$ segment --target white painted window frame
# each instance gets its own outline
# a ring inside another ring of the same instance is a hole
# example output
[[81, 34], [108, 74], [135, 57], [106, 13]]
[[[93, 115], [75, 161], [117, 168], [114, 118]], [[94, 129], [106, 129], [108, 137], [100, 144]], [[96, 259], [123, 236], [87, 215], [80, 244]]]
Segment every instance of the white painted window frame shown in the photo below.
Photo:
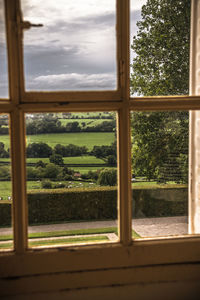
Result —
[[[0, 276], [19, 276], [52, 272], [102, 269], [107, 268], [134, 267], [138, 266], [200, 261], [200, 236], [194, 235], [138, 240], [132, 240], [131, 223], [131, 175], [130, 134], [130, 111], [157, 110], [198, 110], [200, 106], [200, 96], [193, 94], [189, 96], [177, 96], [155, 97], [130, 98], [129, 81], [129, 0], [117, 0], [117, 66], [118, 86], [116, 91], [60, 92], [24, 92], [22, 37], [21, 26], [22, 18], [20, 10], [20, 0], [5, 0], [5, 9], [7, 34], [10, 100], [0, 99], [0, 113], [10, 113], [11, 125], [11, 146], [12, 168], [13, 208], [14, 251], [0, 253]], [[57, 249], [29, 249], [27, 241], [27, 218], [26, 183], [25, 156], [25, 135], [24, 114], [31, 112], [99, 111], [110, 110], [118, 112], [118, 167], [119, 189], [118, 197], [119, 237], [119, 242], [96, 245], [65, 247], [61, 250]], [[196, 11], [199, 0], [192, 0], [192, 12]], [[193, 12], [192, 23], [193, 30], [198, 24]], [[192, 43], [197, 39], [194, 33]], [[193, 47], [192, 56], [196, 53]], [[51, 261], [56, 262], [52, 266]]]

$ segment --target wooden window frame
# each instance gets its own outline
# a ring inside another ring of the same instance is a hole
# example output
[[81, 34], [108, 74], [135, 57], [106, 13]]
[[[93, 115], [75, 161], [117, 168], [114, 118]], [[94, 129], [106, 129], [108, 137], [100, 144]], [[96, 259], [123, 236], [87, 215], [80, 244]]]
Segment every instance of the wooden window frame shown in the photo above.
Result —
[[[21, 24], [20, 0], [4, 0], [7, 32], [8, 61], [9, 75], [9, 88], [10, 96], [9, 100], [1, 99], [0, 104], [0, 113], [10, 113], [10, 124], [12, 167], [13, 209], [14, 251], [0, 252], [0, 276], [23, 276], [53, 272], [92, 270], [110, 269], [165, 264], [176, 264], [184, 262], [192, 263], [200, 260], [200, 236], [194, 235], [146, 239], [140, 240], [132, 240], [131, 225], [131, 183], [130, 132], [130, 111], [161, 110], [195, 110], [200, 109], [200, 96], [175, 96], [153, 97], [130, 97], [129, 76], [129, 0], [117, 0], [117, 65], [118, 87], [116, 91], [60, 92], [24, 92], [23, 60]], [[119, 189], [118, 197], [119, 209], [119, 242], [113, 243], [66, 247], [38, 249], [28, 249], [27, 226], [26, 177], [25, 162], [25, 133], [24, 114], [32, 112], [46, 112], [105, 111], [107, 110], [116, 111], [118, 115], [118, 167]], [[193, 10], [195, 10], [195, 1], [193, 1]]]

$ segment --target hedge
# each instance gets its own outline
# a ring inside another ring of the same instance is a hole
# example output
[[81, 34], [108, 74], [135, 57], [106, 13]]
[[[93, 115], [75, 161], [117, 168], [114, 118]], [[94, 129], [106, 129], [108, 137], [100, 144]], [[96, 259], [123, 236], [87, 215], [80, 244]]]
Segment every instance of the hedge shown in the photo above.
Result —
[[[87, 189], [74, 189], [68, 190], [64, 189], [32, 191], [28, 193], [28, 204], [29, 224], [53, 223], [79, 221], [100, 220], [109, 220], [117, 218], [117, 191], [116, 187], [101, 187], [103, 188]], [[188, 204], [187, 195], [187, 188], [135, 188], [133, 191], [133, 210], [132, 214], [133, 218], [150, 217], [162, 217], [187, 215], [187, 208]], [[9, 226], [11, 218], [11, 203], [0, 203], [0, 226]]]

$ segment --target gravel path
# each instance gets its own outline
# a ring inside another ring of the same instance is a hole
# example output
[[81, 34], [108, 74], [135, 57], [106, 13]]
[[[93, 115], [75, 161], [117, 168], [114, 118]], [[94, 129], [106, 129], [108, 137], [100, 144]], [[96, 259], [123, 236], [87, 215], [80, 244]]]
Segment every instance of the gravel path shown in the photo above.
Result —
[[[174, 235], [183, 235], [188, 233], [187, 217], [183, 216], [179, 217], [172, 217], [152, 218], [148, 218], [136, 219], [132, 220], [132, 226], [135, 231], [143, 237], [165, 236]], [[56, 231], [66, 230], [85, 229], [90, 228], [113, 227], [117, 227], [117, 221], [96, 221], [94, 222], [85, 222], [73, 223], [59, 224], [49, 225], [33, 226], [29, 226], [29, 233], [41, 232]], [[4, 235], [11, 234], [11, 228], [0, 228], [0, 235]]]

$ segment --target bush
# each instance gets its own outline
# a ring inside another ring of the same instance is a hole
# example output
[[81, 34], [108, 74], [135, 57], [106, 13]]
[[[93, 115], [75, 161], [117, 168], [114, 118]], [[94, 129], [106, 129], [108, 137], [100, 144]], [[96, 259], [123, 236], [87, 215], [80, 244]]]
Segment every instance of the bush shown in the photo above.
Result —
[[42, 191], [39, 193], [29, 193], [28, 198], [29, 220], [30, 224], [45, 223], [77, 221], [84, 220], [92, 220], [115, 219], [117, 218], [117, 188], [99, 188], [97, 189], [84, 189], [56, 190]]
[[100, 172], [97, 182], [98, 184], [104, 186], [115, 186], [117, 183], [117, 170], [115, 169], [104, 169]]
[[54, 187], [55, 189], [60, 188], [65, 188], [65, 184], [60, 182], [60, 183], [54, 185]]
[[51, 189], [52, 187], [52, 182], [48, 180], [44, 180], [44, 182], [43, 180], [41, 185], [43, 189]]
[[[30, 224], [47, 223], [52, 223], [87, 220], [116, 219], [117, 217], [117, 187], [100, 187], [102, 188], [90, 189], [66, 189], [42, 191], [38, 192], [33, 191], [28, 193], [28, 202], [29, 218]], [[188, 214], [187, 209], [187, 188], [138, 188], [134, 188], [132, 192], [133, 198], [133, 218], [142, 217], [184, 216]], [[0, 203], [0, 226], [7, 226], [11, 224], [11, 203]]]
[[39, 170], [33, 167], [27, 167], [26, 172], [27, 176], [27, 180], [36, 180], [40, 178], [40, 172], [38, 171]]
[[3, 180], [10, 180], [10, 168], [5, 166], [1, 166], [0, 169], [0, 179]]
[[52, 154], [49, 158], [50, 163], [53, 163], [57, 165], [63, 165], [64, 163], [64, 161], [62, 155], [58, 154]]

